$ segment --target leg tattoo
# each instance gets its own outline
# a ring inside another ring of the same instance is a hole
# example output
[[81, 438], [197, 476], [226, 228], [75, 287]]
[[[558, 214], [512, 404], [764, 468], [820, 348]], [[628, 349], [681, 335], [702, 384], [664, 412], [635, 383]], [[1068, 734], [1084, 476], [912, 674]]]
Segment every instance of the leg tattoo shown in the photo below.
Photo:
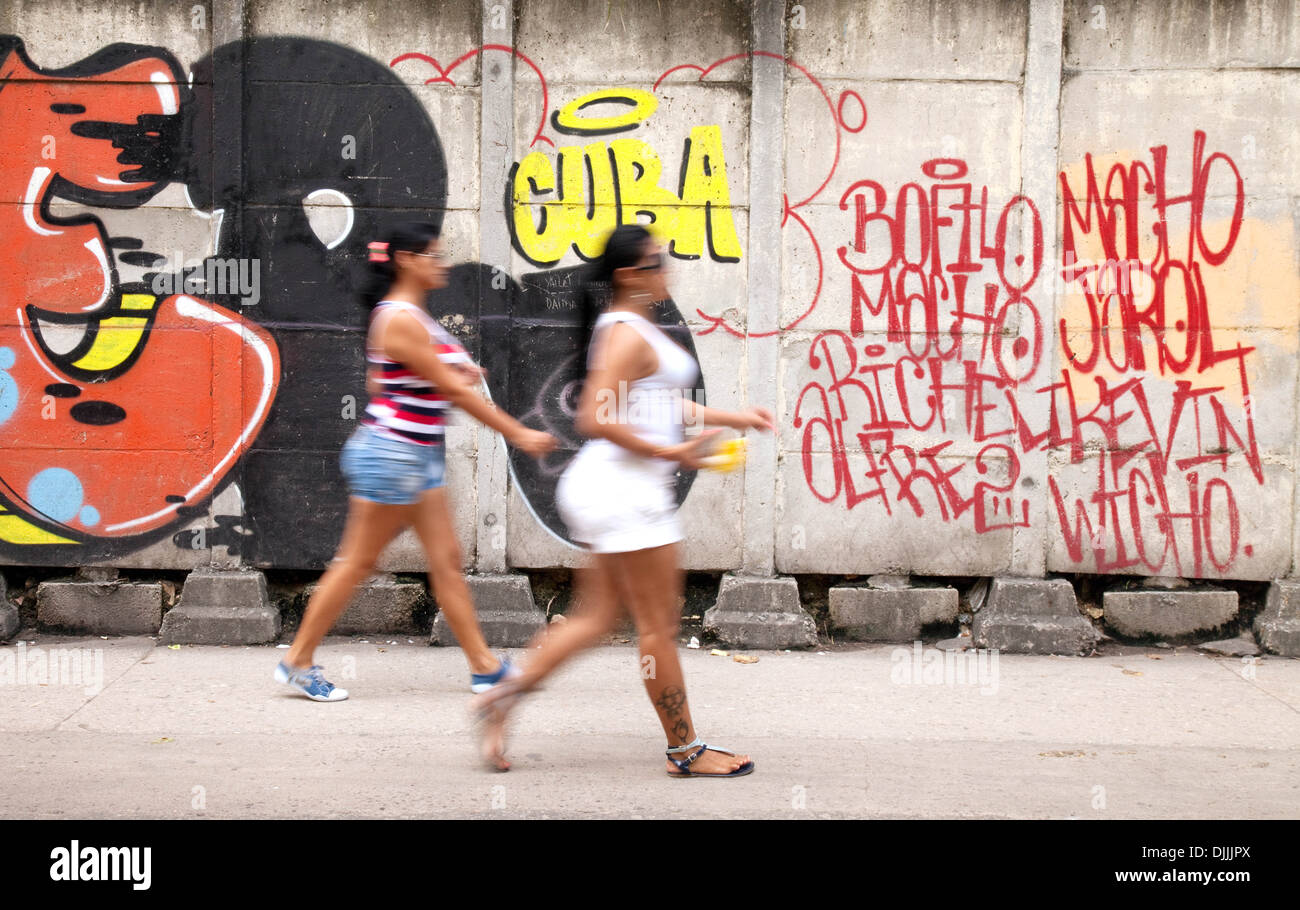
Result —
[[681, 714], [686, 702], [685, 690], [675, 686], [669, 686], [664, 690], [659, 698], [654, 702], [655, 706], [661, 710], [669, 717], [675, 717]]

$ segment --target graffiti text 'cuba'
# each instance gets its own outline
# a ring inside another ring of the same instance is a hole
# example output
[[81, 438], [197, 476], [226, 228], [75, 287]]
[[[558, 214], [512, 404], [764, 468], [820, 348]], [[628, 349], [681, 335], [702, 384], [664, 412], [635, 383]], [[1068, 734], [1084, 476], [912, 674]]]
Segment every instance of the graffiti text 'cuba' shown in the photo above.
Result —
[[[720, 126], [716, 125], [694, 126], [685, 142], [677, 193], [659, 185], [664, 165], [649, 143], [631, 137], [558, 148], [554, 162], [543, 152], [533, 152], [513, 167], [510, 181], [509, 222], [515, 249], [533, 264], [544, 266], [557, 264], [570, 248], [582, 259], [590, 260], [600, 254], [606, 235], [620, 223], [647, 222], [677, 259], [698, 259], [706, 253], [717, 262], [737, 262], [742, 248], [733, 223]], [[635, 128], [655, 111], [659, 99], [645, 91], [621, 88], [601, 90], [582, 96], [555, 112], [551, 123], [558, 132], [573, 135], [606, 135]], [[596, 104], [621, 104], [631, 109], [611, 116], [597, 117], [579, 113]]]

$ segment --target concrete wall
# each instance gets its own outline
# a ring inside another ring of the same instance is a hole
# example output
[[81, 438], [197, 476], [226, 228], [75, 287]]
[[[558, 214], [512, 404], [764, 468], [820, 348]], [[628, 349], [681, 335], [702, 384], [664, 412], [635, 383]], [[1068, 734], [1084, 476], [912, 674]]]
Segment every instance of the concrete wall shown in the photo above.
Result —
[[[663, 0], [659, 3], [263, 0], [9, 0], [0, 13], [0, 110], [5, 127], [0, 184], [0, 563], [182, 568], [211, 563], [317, 568], [331, 557], [344, 517], [336, 454], [364, 407], [361, 312], [349, 278], [384, 225], [403, 216], [440, 219], [457, 268], [430, 307], [488, 366], [493, 398], [563, 440], [562, 450], [538, 465], [465, 420], [449, 432], [449, 480], [467, 569], [569, 566], [579, 559], [553, 509], [554, 480], [578, 444], [566, 396], [577, 373], [577, 268], [607, 228], [651, 213], [675, 253], [663, 321], [698, 352], [710, 405], [768, 404], [778, 413], [778, 438], [754, 441], [745, 472], [681, 478], [687, 568], [772, 573], [1040, 574], [1086, 572], [1262, 579], [1293, 574], [1300, 277], [1295, 236], [1300, 208], [1300, 18], [1291, 2], [980, 2]], [[247, 269], [246, 288], [154, 283], [205, 260]], [[386, 569], [420, 570], [420, 549], [408, 534], [388, 553]], [[618, 116], [624, 129], [598, 134], [582, 119]]]

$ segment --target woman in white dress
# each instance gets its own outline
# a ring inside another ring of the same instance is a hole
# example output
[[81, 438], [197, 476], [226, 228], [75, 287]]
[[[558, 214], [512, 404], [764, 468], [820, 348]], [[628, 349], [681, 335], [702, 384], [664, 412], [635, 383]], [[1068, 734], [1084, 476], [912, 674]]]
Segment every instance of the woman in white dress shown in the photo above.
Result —
[[577, 430], [589, 438], [565, 471], [557, 487], [557, 506], [572, 538], [592, 552], [588, 565], [578, 572], [578, 604], [565, 623], [550, 626], [539, 637], [520, 675], [477, 697], [471, 706], [479, 720], [482, 757], [496, 769], [509, 769], [504, 757], [505, 719], [521, 694], [532, 689], [568, 658], [600, 641], [627, 608], [638, 631], [643, 679], [668, 741], [666, 771], [672, 776], [738, 777], [752, 772], [754, 764], [747, 756], [709, 746], [695, 733], [677, 649], [683, 579], [678, 549], [683, 537], [673, 488], [676, 470], [698, 468], [712, 445], [709, 432], [684, 440], [683, 424], [771, 431], [772, 413], [758, 407], [733, 413], [697, 404], [692, 398], [699, 368], [695, 359], [652, 322], [654, 302], [669, 297], [664, 281], [663, 254], [645, 227], [624, 224], [614, 231], [594, 268], [593, 285], [611, 287], [612, 299], [594, 324], [588, 356], [588, 371], [577, 414]]

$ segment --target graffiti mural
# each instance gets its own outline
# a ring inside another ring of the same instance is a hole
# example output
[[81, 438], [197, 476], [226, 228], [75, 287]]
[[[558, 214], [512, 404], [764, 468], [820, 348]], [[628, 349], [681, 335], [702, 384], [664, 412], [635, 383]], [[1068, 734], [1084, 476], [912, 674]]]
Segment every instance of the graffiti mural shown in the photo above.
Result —
[[[1095, 486], [1085, 497], [1049, 478], [1052, 509], [1071, 559], [1080, 563], [1088, 552], [1098, 571], [1142, 570], [1153, 574], [1202, 575], [1228, 572], [1239, 558], [1253, 556], [1254, 543], [1241, 539], [1238, 497], [1242, 484], [1265, 484], [1250, 383], [1255, 347], [1243, 345], [1219, 315], [1227, 302], [1207, 291], [1236, 249], [1243, 223], [1245, 191], [1239, 168], [1228, 153], [1207, 150], [1207, 134], [1196, 130], [1185, 148], [1154, 147], [1149, 158], [1117, 162], [1100, 173], [1090, 154], [1078, 174], [1061, 173], [1063, 216], [1062, 277], [1078, 288], [1081, 304], [1065, 311], [1058, 327], [1064, 370], [1042, 393], [1055, 395], [1051, 429], [1022, 441], [1066, 447], [1074, 464], [1084, 462], [1088, 441], [1096, 440]], [[1176, 187], [1168, 176], [1169, 158], [1186, 154], [1190, 184]], [[1207, 201], [1212, 194], [1227, 208], [1223, 218], [1207, 216]], [[1096, 263], [1121, 263], [1122, 269], [1099, 267]]]
[[[1014, 414], [1016, 383], [1035, 375], [1043, 356], [1043, 331], [1036, 307], [1026, 294], [1042, 271], [1042, 226], [1032, 201], [1020, 196], [990, 206], [988, 187], [971, 183], [965, 160], [936, 158], [921, 165], [921, 182], [908, 183], [892, 195], [877, 180], [856, 180], [840, 195], [839, 208], [852, 214], [852, 242], [837, 249], [838, 260], [849, 273], [850, 315], [847, 331], [820, 332], [809, 349], [808, 362], [816, 377], [799, 391], [792, 423], [802, 434], [803, 466], [808, 486], [820, 501], [852, 507], [874, 501], [888, 514], [903, 507], [919, 518], [935, 512], [943, 522], [968, 517], [976, 533], [1027, 525], [1027, 503], [1013, 493], [1020, 474], [1015, 447], [1007, 444], [1016, 429], [1007, 419]], [[1034, 239], [1029, 257], [1008, 253], [1009, 227], [1017, 213], [1029, 219]], [[983, 445], [971, 466], [942, 467], [939, 461], [961, 436]], [[814, 479], [811, 454], [824, 439], [832, 453], [833, 485], [820, 487]], [[1007, 459], [1009, 475], [1002, 484], [984, 479], [990, 459]], [[949, 437], [929, 446], [912, 447], [899, 438], [909, 431]], [[867, 460], [867, 472], [856, 478], [847, 463], [849, 450], [860, 450]], [[1034, 328], [1011, 341], [1006, 333], [1026, 319]], [[868, 327], [874, 336], [864, 344]]]
[[[364, 245], [403, 209], [408, 216], [441, 222], [447, 199], [447, 169], [436, 128], [414, 95], [389, 68], [343, 46], [309, 39], [268, 37], [223, 47], [194, 64], [188, 77], [166, 51], [119, 46], [55, 77], [101, 75], [114, 83], [126, 108], [71, 132], [101, 142], [110, 159], [127, 149], [108, 176], [83, 190], [32, 184], [37, 213], [45, 193], [99, 208], [140, 207], [170, 183], [183, 188], [185, 201], [215, 225], [212, 248], [181, 251], [194, 260], [174, 275], [165, 254], [167, 226], [157, 219], [153, 238], [112, 237], [98, 215], [81, 216], [101, 240], [78, 251], [109, 251], [90, 262], [115, 287], [94, 311], [67, 292], [49, 301], [25, 288], [14, 296], [29, 300], [5, 350], [18, 350], [23, 332], [59, 373], [43, 398], [28, 393], [38, 363], [24, 354], [4, 371], [5, 429], [16, 434], [4, 450], [6, 504], [4, 545], [22, 547], [23, 560], [66, 561], [69, 546], [83, 558], [104, 558], [167, 536], [181, 549], [220, 547], [254, 565], [320, 567], [333, 551], [347, 505], [335, 464], [365, 391], [360, 352], [366, 319], [353, 294]], [[430, 306], [488, 368], [492, 397], [562, 440], [562, 449], [541, 463], [510, 453], [517, 487], [543, 525], [562, 538], [566, 531], [554, 508], [554, 483], [581, 441], [573, 426], [573, 399], [578, 379], [581, 275], [571, 267], [495, 282], [491, 267], [470, 262], [453, 268], [449, 286], [431, 295]], [[729, 225], [724, 161], [715, 135], [697, 135], [684, 200], [700, 206], [701, 224], [681, 227], [679, 257], [701, 243], [732, 256], [740, 247]], [[85, 389], [76, 380], [119, 397], [71, 402], [69, 420], [100, 429], [58, 439], [48, 413]], [[148, 472], [165, 504], [146, 516], [116, 514], [103, 489], [142, 509], [149, 496], [126, 467], [134, 461]], [[328, 241], [312, 226], [308, 202], [322, 198], [348, 212], [346, 232]], [[78, 320], [92, 324], [83, 344], [55, 354], [40, 331], [47, 325], [71, 326]], [[213, 282], [231, 263], [256, 268], [257, 299], [241, 296], [241, 281]], [[663, 325], [693, 351], [684, 321], [671, 300], [661, 302]], [[7, 72], [31, 93], [30, 66], [14, 38], [15, 62]], [[235, 490], [236, 514], [209, 514], [221, 489]], [[145, 267], [138, 283], [116, 281], [118, 262]], [[76, 453], [103, 464], [87, 486]], [[30, 125], [28, 156], [37, 154], [44, 124]], [[193, 329], [180, 318], [203, 319], [201, 330], [163, 334], [160, 329]], [[169, 459], [178, 462], [174, 479], [154, 469]], [[59, 465], [46, 464], [51, 449], [69, 450]], [[339, 155], [338, 140], [355, 142], [356, 155]], [[92, 156], [76, 147], [78, 167], [92, 167]], [[50, 288], [49, 278], [33, 273], [30, 287]], [[685, 498], [693, 475], [679, 479], [679, 496]], [[692, 219], [659, 209], [661, 221]], [[47, 267], [70, 282], [78, 271]], [[207, 514], [199, 529], [174, 530]], [[640, 180], [646, 156], [629, 163]], [[158, 288], [196, 291], [158, 297]], [[209, 468], [193, 480], [183, 469]], [[69, 116], [54, 102], [49, 117]]]
[[[15, 205], [0, 206], [0, 243], [5, 305], [0, 330], [0, 542], [5, 546], [55, 546], [54, 561], [69, 558], [62, 550], [88, 544], [88, 553], [104, 552], [103, 542], [137, 537], [175, 523], [210, 496], [228, 476], [265, 421], [279, 382], [279, 354], [271, 335], [226, 307], [190, 294], [154, 295], [149, 285], [119, 282], [114, 253], [140, 251], [141, 239], [110, 234], [96, 216], [61, 217], [51, 204], [56, 198], [110, 208], [141, 207], [169, 180], [186, 84], [178, 64], [165, 50], [117, 45], [63, 70], [43, 70], [29, 59], [20, 40], [0, 37], [0, 118], [5, 124], [2, 186]], [[242, 401], [242, 408], [220, 408], [222, 400]]]
[[[279, 393], [263, 428], [241, 463], [238, 479], [243, 515], [237, 538], [218, 515], [206, 529], [207, 540], [234, 540], [244, 560], [258, 566], [319, 567], [332, 557], [347, 507], [338, 469], [338, 453], [364, 408], [363, 338], [367, 316], [354, 294], [367, 245], [398, 217], [443, 223], [448, 174], [439, 133], [422, 105], [388, 67], [348, 47], [304, 38], [265, 37], [219, 48], [194, 64], [194, 100], [186, 120], [185, 167], [177, 175], [197, 204], [222, 213], [223, 228], [212, 255], [219, 260], [259, 262], [261, 301], [242, 312], [277, 339], [281, 361]], [[464, 300], [478, 299], [477, 267], [461, 266], [431, 306], [435, 315], [465, 311]], [[336, 236], [319, 236], [311, 220], [312, 210], [343, 216]], [[476, 346], [473, 321], [459, 329], [469, 347]], [[227, 147], [230, 136], [243, 136], [243, 151]], [[193, 546], [193, 535], [181, 535], [177, 546]], [[240, 107], [227, 103], [237, 91]]]
[[[1089, 155], [1080, 168], [1060, 173], [1063, 218], [1061, 319], [1047, 326], [1035, 300], [1051, 290], [1038, 207], [1026, 196], [991, 201], [989, 187], [974, 184], [964, 159], [934, 159], [922, 163], [918, 180], [893, 189], [871, 179], [855, 181], [842, 193], [838, 207], [851, 217], [850, 241], [836, 251], [848, 275], [849, 325], [816, 335], [806, 356], [813, 377], [798, 392], [792, 423], [801, 434], [804, 480], [817, 500], [851, 510], [859, 507], [966, 525], [977, 535], [1029, 526], [1030, 502], [1019, 483], [1024, 453], [1047, 450], [1092, 467], [1093, 481], [1067, 489], [1056, 475], [1048, 477], [1052, 529], [1075, 564], [1096, 571], [1201, 576], [1227, 572], [1254, 547], [1241, 537], [1237, 485], [1266, 482], [1255, 430], [1249, 368], [1252, 351], [1216, 318], [1206, 279], [1232, 256], [1242, 224], [1245, 195], [1240, 172], [1229, 154], [1208, 151], [1206, 134], [1197, 130], [1189, 143], [1191, 186], [1173, 187], [1167, 181], [1168, 146], [1154, 147], [1149, 160], [1118, 161], [1102, 172]], [[1227, 212], [1212, 226], [1204, 214], [1212, 191]], [[817, 476], [813, 454], [831, 452], [830, 477]], [[962, 444], [978, 447], [972, 460], [948, 458]], [[1061, 369], [1051, 375], [1053, 344], [1059, 346]], [[866, 470], [851, 470], [849, 456], [862, 456]]]
[[[3, 208], [10, 299], [21, 301], [1, 328], [0, 361], [5, 364], [0, 544], [27, 562], [109, 557], [168, 536], [184, 550], [220, 546], [256, 565], [320, 566], [332, 553], [347, 501], [337, 479], [337, 451], [355, 424], [345, 411], [365, 393], [359, 352], [366, 319], [352, 294], [362, 247], [393, 217], [384, 207], [409, 206], [414, 216], [440, 222], [446, 196], [446, 169], [436, 131], [420, 105], [386, 67], [344, 47], [307, 39], [266, 38], [220, 48], [184, 73], [169, 52], [118, 44], [71, 68], [46, 72], [30, 63], [18, 38], [9, 38], [0, 86], [8, 123], [26, 124], [9, 134], [8, 162], [28, 160], [30, 167], [3, 170], [22, 208]], [[214, 225], [212, 246], [180, 250], [193, 263], [174, 275], [168, 257], [175, 214], [161, 207], [144, 219], [150, 237], [117, 236], [104, 226], [113, 209], [138, 208], [169, 186], [180, 188], [187, 206]], [[347, 212], [347, 231], [327, 243], [313, 230], [305, 202], [324, 195]], [[307, 135], [320, 125], [359, 144], [365, 166]], [[234, 490], [236, 515], [215, 515], [197, 531], [174, 531], [208, 512], [221, 489]], [[93, 205], [97, 214], [64, 219], [50, 213], [50, 199]], [[211, 282], [231, 264], [255, 271], [256, 297], [239, 281]], [[478, 295], [472, 270], [460, 269], [446, 293]], [[118, 271], [126, 263], [145, 269], [135, 284], [118, 281]], [[304, 82], [275, 81], [288, 63]], [[158, 295], [156, 291], [195, 287], [203, 292]], [[395, 183], [365, 179], [379, 170]], [[43, 155], [53, 135], [57, 153]]]
[[[0, 559], [66, 565], [162, 545], [182, 550], [220, 549], [255, 567], [320, 568], [333, 552], [347, 505], [336, 458], [365, 403], [362, 346], [367, 316], [354, 297], [367, 243], [399, 217], [453, 223], [465, 205], [448, 200], [470, 177], [462, 123], [434, 123], [429, 97], [472, 95], [474, 64], [513, 67], [519, 135], [508, 176], [486, 190], [501, 211], [459, 215], [508, 234], [514, 262], [461, 262], [428, 307], [487, 369], [491, 398], [562, 444], [540, 462], [509, 451], [510, 480], [542, 530], [566, 538], [553, 500], [556, 480], [582, 441], [572, 421], [583, 368], [585, 266], [617, 223], [644, 222], [666, 245], [681, 299], [658, 301], [657, 321], [688, 350], [706, 349], [703, 373], [743, 389], [749, 344], [774, 337], [781, 346], [779, 497], [810, 505], [798, 519], [844, 537], [877, 531], [970, 545], [972, 565], [993, 564], [1023, 530], [1044, 534], [1050, 570], [1263, 578], [1260, 532], [1248, 514], [1292, 447], [1293, 403], [1262, 420], [1262, 399], [1277, 400], [1281, 361], [1294, 358], [1294, 314], [1262, 318], [1254, 270], [1294, 265], [1293, 233], [1269, 235], [1251, 209], [1254, 173], [1216, 126], [1167, 127], [1140, 148], [1096, 148], [1060, 162], [1055, 201], [1024, 195], [1018, 157], [1001, 171], [1007, 137], [993, 136], [993, 153], [966, 154], [954, 136], [897, 137], [878, 106], [888, 90], [809, 61], [758, 50], [658, 61], [634, 79], [576, 74], [507, 45], [400, 48], [382, 59], [330, 40], [257, 35], [183, 63], [167, 49], [116, 43], [67, 68], [41, 68], [16, 36], [0, 36], [1, 186], [0, 269]], [[750, 237], [750, 71], [758, 61], [783, 71], [786, 118], [779, 237]], [[749, 265], [780, 247], [784, 272], [777, 317], [748, 313]], [[679, 474], [678, 500], [686, 501], [696, 477]], [[814, 555], [794, 571], [821, 571]]]
[[[514, 250], [527, 262], [545, 269], [514, 278], [483, 266], [476, 341], [492, 397], [529, 427], [552, 433], [560, 444], [541, 461], [511, 450], [510, 471], [516, 488], [541, 527], [567, 543], [567, 530], [555, 507], [555, 484], [584, 439], [573, 426], [585, 359], [582, 347], [585, 273], [581, 266], [558, 265], [570, 251], [580, 263], [597, 257], [604, 237], [620, 222], [644, 222], [678, 260], [695, 260], [706, 254], [713, 262], [738, 263], [742, 248], [732, 220], [725, 154], [717, 125], [693, 126], [684, 141], [678, 190], [664, 188], [663, 162], [650, 143], [630, 136], [578, 146], [560, 146], [543, 134], [547, 121], [543, 111], [528, 154], [511, 169], [503, 204]], [[551, 114], [550, 125], [561, 136], [603, 136], [634, 131], [659, 109], [659, 98], [637, 87], [598, 89], [563, 102]], [[537, 76], [544, 108], [551, 99], [544, 72], [512, 47], [487, 45], [462, 55], [444, 69], [435, 58], [417, 51], [396, 56], [390, 66], [426, 65], [437, 71], [425, 83], [456, 86], [452, 73], [461, 65], [486, 51], [509, 54], [521, 60]], [[674, 299], [657, 301], [655, 322], [694, 355], [694, 338]], [[677, 500], [685, 502], [696, 472], [677, 473]], [[693, 390], [698, 402], [708, 400], [702, 375]], [[544, 142], [553, 152], [535, 148]]]

